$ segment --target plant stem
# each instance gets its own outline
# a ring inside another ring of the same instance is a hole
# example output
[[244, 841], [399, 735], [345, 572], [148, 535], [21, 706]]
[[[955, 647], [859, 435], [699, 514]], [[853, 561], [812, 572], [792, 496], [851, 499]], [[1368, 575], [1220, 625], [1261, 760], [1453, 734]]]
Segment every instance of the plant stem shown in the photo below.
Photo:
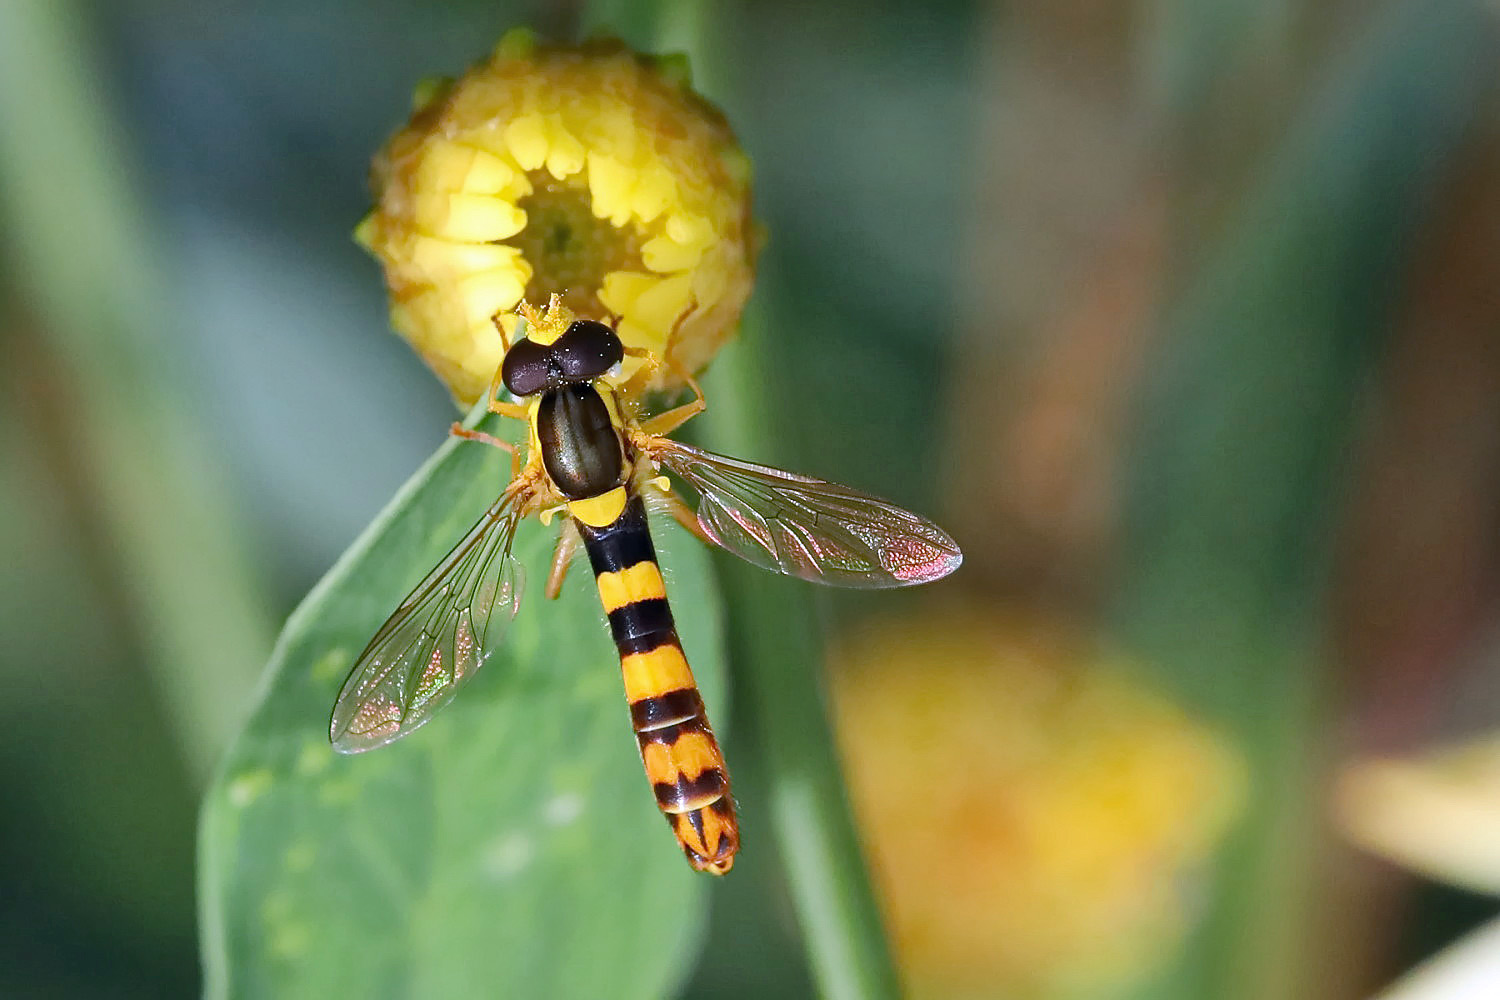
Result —
[[[820, 634], [814, 606], [801, 582], [768, 578], [763, 570], [726, 556], [718, 564], [730, 616], [731, 656], [737, 690], [752, 700], [776, 833], [815, 980], [826, 1000], [867, 1000], [900, 996], [900, 989], [852, 817], [825, 705]], [[707, 438], [716, 448], [762, 460], [770, 450], [769, 434], [750, 431], [774, 426], [766, 399], [756, 335], [759, 324], [747, 321], [741, 341], [724, 350], [707, 381], [711, 408], [703, 419]]]

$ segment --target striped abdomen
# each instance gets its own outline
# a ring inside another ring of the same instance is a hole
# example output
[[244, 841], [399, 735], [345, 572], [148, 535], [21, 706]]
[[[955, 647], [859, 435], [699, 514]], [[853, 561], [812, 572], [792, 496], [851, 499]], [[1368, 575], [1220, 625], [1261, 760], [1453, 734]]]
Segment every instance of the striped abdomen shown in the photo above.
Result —
[[692, 866], [698, 870], [721, 874], [730, 870], [738, 843], [737, 823], [724, 759], [708, 723], [705, 709], [676, 633], [640, 497], [632, 495], [619, 519], [600, 529], [577, 521], [595, 574], [601, 598], [621, 660], [625, 689], [645, 768], [659, 804]]

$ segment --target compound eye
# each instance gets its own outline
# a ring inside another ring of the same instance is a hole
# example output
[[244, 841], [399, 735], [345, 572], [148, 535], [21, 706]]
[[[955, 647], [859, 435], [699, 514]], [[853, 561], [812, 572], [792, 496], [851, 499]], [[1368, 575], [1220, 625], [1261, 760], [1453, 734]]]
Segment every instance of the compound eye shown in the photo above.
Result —
[[604, 324], [589, 320], [580, 320], [572, 323], [552, 347], [552, 352], [564, 377], [570, 381], [593, 379], [602, 375], [623, 359], [623, 345], [614, 331]]
[[502, 364], [502, 379], [507, 389], [518, 397], [529, 396], [545, 389], [551, 380], [549, 376], [549, 349], [530, 340], [523, 339], [515, 343], [507, 353]]

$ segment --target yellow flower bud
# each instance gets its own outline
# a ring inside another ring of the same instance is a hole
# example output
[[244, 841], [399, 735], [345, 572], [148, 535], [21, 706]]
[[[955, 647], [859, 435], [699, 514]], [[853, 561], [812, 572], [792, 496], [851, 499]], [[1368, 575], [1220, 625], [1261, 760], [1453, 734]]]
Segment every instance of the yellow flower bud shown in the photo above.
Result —
[[[748, 163], [719, 111], [691, 91], [682, 61], [639, 56], [612, 39], [573, 46], [543, 46], [527, 31], [507, 33], [490, 58], [456, 81], [424, 82], [414, 100], [415, 114], [378, 155], [373, 172], [378, 204], [356, 230], [356, 239], [382, 262], [392, 300], [392, 322], [466, 407], [479, 398], [502, 359], [503, 344], [494, 324], [513, 331], [521, 302], [541, 304], [557, 293], [573, 315], [617, 323], [622, 342], [666, 360], [647, 389], [674, 388], [681, 372], [700, 371], [734, 331], [752, 284], [754, 247]], [[642, 361], [627, 357], [623, 376], [628, 377]]]

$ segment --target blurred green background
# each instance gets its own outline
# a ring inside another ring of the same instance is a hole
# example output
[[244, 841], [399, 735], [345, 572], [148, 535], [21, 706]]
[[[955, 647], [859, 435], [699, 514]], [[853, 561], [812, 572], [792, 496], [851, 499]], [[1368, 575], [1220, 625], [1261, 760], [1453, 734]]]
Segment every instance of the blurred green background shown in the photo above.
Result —
[[[1500, 162], [1496, 6], [1477, 2], [799, 3], [650, 4], [693, 31], [698, 82], [724, 108], [755, 164], [757, 212], [771, 233], [754, 306], [774, 455], [754, 455], [888, 496], [938, 518], [966, 548], [962, 573], [919, 594], [815, 596], [835, 662], [833, 701], [862, 829], [908, 991], [918, 997], [1356, 998], [1371, 995], [1500, 910], [1500, 766], [1483, 754], [1456, 775], [1423, 755], [1500, 728], [1500, 549]], [[278, 624], [443, 437], [452, 403], [388, 327], [379, 270], [348, 238], [368, 204], [365, 170], [423, 76], [461, 71], [517, 23], [568, 37], [583, 15], [571, 4], [9, 0], [0, 10], [0, 618], [5, 697], [0, 705], [0, 995], [35, 997], [192, 995], [200, 990], [193, 892], [195, 810], [212, 768], [249, 711]], [[712, 889], [712, 926], [682, 995], [709, 998], [813, 995], [784, 875], [769, 851]], [[743, 802], [755, 802], [760, 771], [748, 739], [734, 764]], [[1404, 784], [1368, 770], [1378, 758], [1411, 761]], [[1461, 886], [1417, 879], [1356, 842]], [[732, 729], [755, 729], [750, 700], [736, 700]]]

